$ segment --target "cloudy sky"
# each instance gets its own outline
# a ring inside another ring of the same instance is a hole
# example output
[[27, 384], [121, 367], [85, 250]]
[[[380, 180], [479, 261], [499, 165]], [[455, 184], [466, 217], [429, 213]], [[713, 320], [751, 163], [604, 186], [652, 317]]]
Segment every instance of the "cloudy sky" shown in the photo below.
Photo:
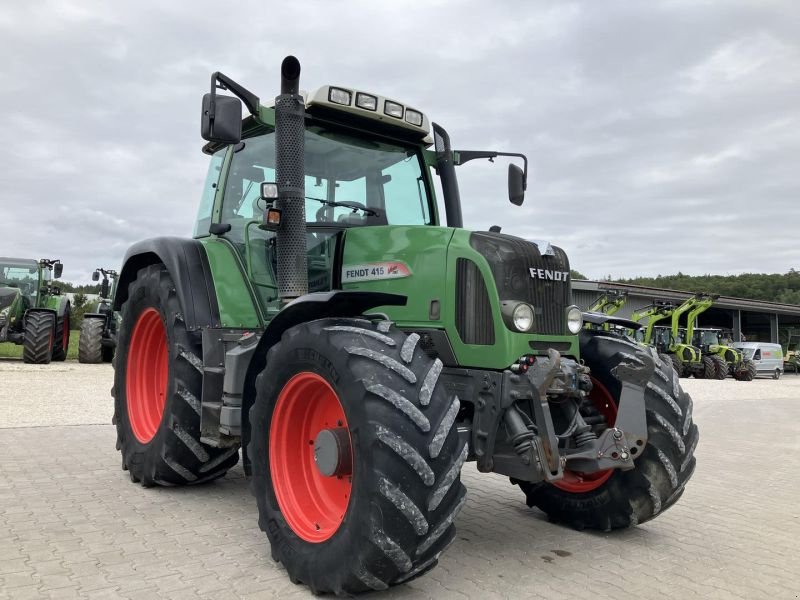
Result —
[[551, 241], [567, 249], [574, 267], [591, 277], [693, 273], [783, 272], [800, 267], [800, 6], [794, 1], [535, 2], [313, 2], [273, 3], [30, 0], [0, 4], [0, 116], [4, 141], [0, 148], [0, 255], [63, 258], [66, 280], [87, 281], [94, 266], [118, 266], [127, 247], [136, 240], [159, 235], [190, 235], [206, 166], [199, 135], [200, 100], [213, 70], [222, 70], [265, 98], [275, 96], [280, 60], [289, 52], [301, 58], [303, 89], [338, 83], [383, 94], [419, 107], [448, 129], [457, 148], [524, 151], [532, 162], [526, 203], [520, 209], [507, 203], [505, 164], [473, 161], [459, 170], [466, 227], [476, 230], [502, 224], [504, 232]]

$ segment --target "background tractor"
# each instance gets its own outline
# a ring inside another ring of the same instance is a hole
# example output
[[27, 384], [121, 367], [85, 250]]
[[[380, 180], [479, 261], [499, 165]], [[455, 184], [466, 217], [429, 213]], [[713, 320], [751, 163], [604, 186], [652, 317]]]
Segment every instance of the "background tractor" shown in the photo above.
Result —
[[[669, 356], [677, 372], [681, 377], [716, 378], [718, 370], [727, 371], [727, 365], [721, 365], [722, 359], [703, 355], [700, 348], [691, 344], [695, 319], [699, 313], [707, 309], [714, 300], [705, 294], [697, 294], [677, 306], [656, 303], [634, 314], [632, 319], [639, 320], [646, 317], [648, 321], [642, 341], [655, 347], [660, 354]], [[680, 317], [686, 313], [688, 329], [680, 327]], [[670, 327], [654, 325], [658, 322], [671, 317]]]
[[93, 272], [92, 281], [99, 281], [102, 276], [99, 298], [84, 315], [80, 331], [78, 357], [80, 363], [94, 363], [109, 362], [113, 359], [119, 315], [112, 308], [118, 275], [115, 270], [99, 268]]
[[757, 373], [756, 366], [751, 360], [746, 358], [742, 351], [723, 342], [723, 331], [719, 328], [695, 328], [692, 335], [693, 344], [701, 349], [704, 356], [708, 356], [715, 360], [716, 374], [716, 379], [724, 379], [729, 374], [739, 381], [752, 381]]
[[70, 334], [70, 302], [51, 281], [61, 277], [63, 265], [59, 260], [42, 259], [38, 260], [0, 257], [0, 342], [9, 342], [22, 345], [24, 363], [43, 364], [66, 359]]
[[[453, 151], [447, 131], [405, 103], [348, 87], [326, 86], [305, 96], [299, 93], [300, 62], [288, 56], [281, 65], [281, 93], [269, 104], [221, 73], [214, 73], [202, 106], [202, 133], [211, 162], [192, 239], [158, 238], [137, 243], [126, 253], [113, 306], [121, 315], [115, 361], [115, 421], [123, 469], [144, 486], [197, 484], [222, 477], [242, 456], [273, 558], [283, 563], [290, 579], [319, 592], [347, 594], [384, 589], [427, 573], [455, 538], [455, 518], [467, 500], [459, 472], [466, 460], [476, 461], [478, 471], [504, 474], [522, 489], [528, 504], [573, 527], [607, 530], [628, 527], [652, 519], [677, 502], [694, 470], [698, 430], [692, 419], [692, 403], [665, 362], [653, 352], [607, 331], [584, 329], [581, 311], [571, 304], [568, 258], [561, 248], [494, 232], [472, 232], [463, 228], [456, 170], [469, 160], [522, 155], [488, 151]], [[523, 203], [527, 169], [511, 164], [508, 173], [510, 202]], [[434, 180], [441, 184], [445, 219], [439, 216]], [[242, 103], [250, 114], [242, 121]]]
[[784, 371], [794, 370], [795, 374], [800, 373], [800, 331], [793, 329], [789, 329], [787, 332], [787, 341], [783, 347], [784, 353]]

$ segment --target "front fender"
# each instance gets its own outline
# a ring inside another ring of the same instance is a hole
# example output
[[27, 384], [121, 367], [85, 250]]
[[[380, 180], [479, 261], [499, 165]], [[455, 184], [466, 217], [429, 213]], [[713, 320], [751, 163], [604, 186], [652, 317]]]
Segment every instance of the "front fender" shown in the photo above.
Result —
[[171, 275], [187, 329], [193, 331], [207, 326], [220, 327], [219, 306], [207, 257], [201, 243], [197, 240], [172, 237], [162, 237], [142, 241], [131, 246], [125, 256], [117, 284], [113, 305], [114, 311], [119, 311], [123, 303], [127, 300], [129, 284], [136, 279], [139, 270], [153, 264], [163, 264]]
[[[265, 369], [268, 350], [279, 341], [286, 330], [300, 323], [331, 317], [358, 317], [373, 308], [381, 306], [406, 306], [407, 296], [388, 293], [364, 291], [338, 291], [311, 293], [294, 300], [272, 319], [261, 337], [248, 368], [244, 384], [242, 408], [242, 447], [246, 449], [250, 439], [249, 410], [255, 399], [255, 380], [258, 374]], [[249, 470], [249, 461], [245, 458], [245, 470]]]

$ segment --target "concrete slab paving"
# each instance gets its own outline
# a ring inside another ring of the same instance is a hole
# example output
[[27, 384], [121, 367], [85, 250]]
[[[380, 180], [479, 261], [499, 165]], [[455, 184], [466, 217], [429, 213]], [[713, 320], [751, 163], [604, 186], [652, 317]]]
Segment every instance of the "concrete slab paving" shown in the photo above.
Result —
[[[779, 381], [760, 379], [753, 382], [682, 380], [695, 401], [694, 418], [701, 430], [697, 470], [680, 502], [655, 520], [633, 529], [609, 533], [577, 532], [549, 523], [542, 512], [525, 506], [521, 492], [504, 477], [480, 474], [469, 464], [462, 475], [469, 492], [467, 504], [457, 520], [458, 538], [432, 573], [380, 596], [403, 598], [800, 598], [800, 501], [800, 377], [787, 376]], [[131, 483], [114, 448], [116, 433], [110, 424], [112, 371], [109, 365], [56, 364], [57, 382], [46, 369], [5, 361], [0, 362], [0, 598], [228, 598], [311, 597], [306, 588], [291, 584], [281, 566], [271, 560], [265, 536], [258, 529], [255, 503], [239, 466], [221, 480], [193, 488], [145, 488]]]

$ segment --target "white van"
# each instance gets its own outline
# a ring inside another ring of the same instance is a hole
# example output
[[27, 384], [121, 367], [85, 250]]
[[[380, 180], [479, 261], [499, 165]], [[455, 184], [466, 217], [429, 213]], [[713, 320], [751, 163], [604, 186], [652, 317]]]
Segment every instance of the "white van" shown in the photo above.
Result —
[[783, 373], [784, 369], [782, 348], [779, 344], [759, 342], [735, 342], [732, 347], [742, 350], [745, 358], [749, 359], [755, 363], [759, 375], [772, 375], [773, 379], [778, 379]]

